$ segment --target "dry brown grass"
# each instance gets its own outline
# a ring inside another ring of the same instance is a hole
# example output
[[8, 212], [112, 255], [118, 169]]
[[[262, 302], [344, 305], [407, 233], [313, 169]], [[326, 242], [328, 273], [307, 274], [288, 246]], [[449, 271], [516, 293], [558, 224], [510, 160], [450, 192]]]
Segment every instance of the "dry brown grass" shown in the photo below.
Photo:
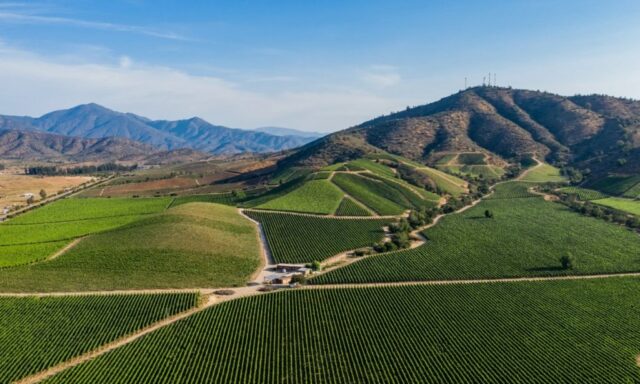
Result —
[[67, 188], [72, 188], [89, 181], [94, 178], [86, 176], [47, 176], [46, 177], [21, 175], [9, 170], [0, 172], [0, 208], [6, 206], [14, 204], [24, 204], [27, 200], [22, 196], [26, 193], [34, 193], [36, 200], [40, 199], [39, 192], [43, 188], [49, 196]]

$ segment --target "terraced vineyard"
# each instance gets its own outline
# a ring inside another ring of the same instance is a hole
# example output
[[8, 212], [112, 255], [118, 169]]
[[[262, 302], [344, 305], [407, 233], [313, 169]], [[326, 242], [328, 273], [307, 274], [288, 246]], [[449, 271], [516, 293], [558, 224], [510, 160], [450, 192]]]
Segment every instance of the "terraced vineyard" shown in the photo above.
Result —
[[73, 240], [83, 236], [109, 231], [132, 223], [146, 216], [163, 211], [169, 204], [171, 199], [167, 198], [131, 199], [110, 199], [89, 198], [85, 199], [63, 199], [19, 216], [0, 224], [0, 266], [12, 266], [29, 263], [44, 259], [50, 256]]
[[348, 197], [344, 197], [338, 208], [335, 213], [336, 216], [371, 216], [371, 213], [366, 209], [357, 203], [352, 199]]
[[258, 211], [244, 211], [247, 215], [260, 222], [263, 226], [271, 252], [276, 262], [281, 263], [297, 263], [310, 262], [316, 260], [320, 261], [344, 251], [372, 245], [373, 243], [381, 240], [384, 234], [382, 227], [388, 224], [391, 220], [377, 219], [345, 219], [327, 218]]
[[0, 298], [0, 352], [0, 382], [5, 383], [17, 380], [99, 347], [120, 337], [131, 333], [164, 318], [191, 308], [197, 304], [198, 296], [195, 292], [151, 295], [105, 295], [89, 296], [26, 298]]
[[53, 377], [48, 383], [213, 382], [244, 383], [503, 383], [507, 382], [538, 383], [623, 383], [640, 381], [640, 372], [635, 360], [640, 351], [640, 308], [637, 304], [640, 281], [629, 277], [601, 280], [430, 286], [415, 286], [351, 289], [299, 290], [235, 300], [208, 309], [116, 350]]
[[[586, 274], [640, 271], [640, 239], [635, 233], [602, 220], [574, 213], [562, 205], [545, 201], [539, 197], [533, 198], [489, 199], [462, 213], [445, 217], [435, 226], [425, 231], [428, 242], [418, 248], [369, 257], [312, 279], [312, 284], [411, 281], [428, 280], [491, 278], [526, 276], [542, 276], [572, 274]], [[576, 259], [574, 269], [563, 270], [558, 258], [569, 253]], [[485, 210], [491, 211], [495, 217], [489, 219], [484, 217]], [[500, 184], [498, 190], [506, 185]]]
[[191, 203], [174, 207], [160, 214], [145, 216], [123, 227], [88, 237], [60, 257], [45, 262], [0, 269], [0, 290], [13, 292], [102, 290], [158, 288], [184, 288], [244, 285], [259, 265], [260, 255], [254, 224], [239, 215], [237, 208], [207, 203]]

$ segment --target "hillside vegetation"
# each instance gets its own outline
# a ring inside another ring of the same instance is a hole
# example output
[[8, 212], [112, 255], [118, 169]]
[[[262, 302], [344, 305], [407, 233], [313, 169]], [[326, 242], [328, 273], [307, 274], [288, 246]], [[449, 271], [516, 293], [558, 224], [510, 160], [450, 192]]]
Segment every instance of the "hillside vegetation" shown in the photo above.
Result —
[[29, 263], [41, 260], [51, 256], [75, 239], [85, 236], [112, 230], [135, 222], [146, 216], [163, 211], [171, 201], [167, 198], [147, 199], [63, 199], [18, 216], [6, 222], [0, 224], [0, 267], [12, 266]]
[[502, 166], [505, 160], [516, 160], [526, 155], [535, 154], [539, 159], [570, 165], [583, 170], [589, 169], [594, 180], [613, 172], [624, 175], [640, 174], [640, 102], [598, 95], [566, 97], [543, 92], [493, 87], [475, 87], [457, 93], [435, 102], [377, 118], [352, 128], [329, 135], [304, 146], [282, 162], [288, 164], [322, 166], [386, 152], [405, 157], [424, 164], [436, 165], [445, 156], [451, 156], [446, 161], [453, 160], [456, 154], [464, 154], [460, 163], [470, 166], [480, 162], [479, 153], [490, 159], [487, 165]]
[[174, 207], [162, 213], [141, 218], [117, 229], [87, 237], [66, 253], [53, 260], [0, 270], [0, 289], [7, 291], [61, 291], [166, 288], [189, 288], [243, 285], [259, 265], [259, 248], [254, 225], [238, 213], [236, 208], [208, 203], [191, 203]]
[[[489, 199], [462, 213], [446, 217], [434, 227], [428, 229], [424, 232], [427, 242], [418, 248], [373, 256], [325, 274], [311, 280], [315, 284], [465, 279], [607, 273], [640, 271], [640, 239], [634, 232], [598, 219], [578, 214], [559, 204], [547, 202], [540, 197], [514, 198], [510, 188], [521, 183], [508, 183], [497, 186], [496, 194], [508, 193], [500, 198]], [[562, 269], [559, 258], [568, 254], [575, 258], [575, 266], [571, 269]], [[484, 213], [487, 209], [494, 214], [492, 218], [486, 218]]]

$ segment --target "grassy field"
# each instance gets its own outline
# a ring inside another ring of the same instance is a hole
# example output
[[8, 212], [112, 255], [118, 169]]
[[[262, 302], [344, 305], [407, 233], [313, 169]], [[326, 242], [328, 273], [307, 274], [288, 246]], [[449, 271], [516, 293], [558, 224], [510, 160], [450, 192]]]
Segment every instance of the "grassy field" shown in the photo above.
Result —
[[640, 216], [640, 200], [634, 200], [622, 198], [613, 197], [601, 199], [595, 200], [594, 199], [593, 203], [609, 207], [636, 215]]
[[140, 329], [173, 314], [179, 313], [196, 305], [198, 297], [194, 292], [177, 294], [55, 297], [0, 298], [0, 357], [0, 382], [8, 383], [50, 367]]
[[309, 262], [316, 260], [320, 261], [343, 251], [369, 246], [382, 239], [384, 233], [382, 227], [389, 223], [389, 220], [379, 219], [343, 219], [301, 216], [267, 212], [247, 211], [247, 215], [262, 223], [273, 256], [276, 262], [296, 263]]
[[576, 195], [580, 200], [585, 201], [601, 199], [608, 197], [607, 195], [599, 191], [595, 190], [578, 187], [571, 186], [569, 187], [559, 188], [558, 191], [564, 193]]
[[39, 193], [43, 188], [48, 195], [53, 195], [67, 188], [73, 188], [78, 186], [93, 179], [92, 177], [82, 176], [46, 176], [42, 177], [11, 173], [11, 170], [0, 171], [0, 208], [14, 204], [25, 205], [26, 199], [23, 195], [26, 193], [33, 193], [37, 200], [40, 198]]
[[192, 203], [174, 207], [162, 213], [145, 217], [120, 228], [88, 237], [62, 256], [50, 261], [0, 270], [0, 289], [4, 291], [63, 291], [162, 288], [193, 288], [244, 285], [259, 265], [259, 248], [254, 225], [238, 213], [236, 208], [208, 203]]
[[334, 213], [340, 204], [344, 194], [340, 189], [327, 180], [312, 180], [306, 182], [298, 188], [290, 192], [285, 195], [269, 201], [256, 207], [262, 209], [288, 211], [322, 214], [330, 214]]
[[335, 213], [336, 216], [373, 216], [368, 210], [357, 203], [351, 198], [347, 197], [344, 197], [338, 208]]
[[565, 177], [561, 176], [559, 169], [550, 165], [545, 163], [543, 165], [532, 168], [524, 177], [520, 179], [521, 181], [542, 183], [549, 182], [562, 182], [567, 181]]
[[48, 383], [212, 382], [239, 383], [629, 383], [640, 381], [640, 371], [635, 360], [640, 351], [640, 295], [640, 280], [627, 278], [601, 280], [432, 286], [418, 286], [315, 290], [297, 290], [231, 301], [206, 310], [116, 350], [53, 377]]
[[439, 165], [437, 168], [448, 173], [461, 175], [465, 175], [475, 177], [481, 177], [487, 180], [496, 180], [501, 178], [504, 173], [503, 169], [497, 166], [489, 165]]
[[435, 169], [426, 167], [417, 168], [419, 171], [426, 174], [432, 179], [441, 190], [453, 196], [459, 196], [467, 191], [466, 187], [467, 183], [463, 180], [456, 177]]
[[339, 173], [334, 176], [332, 180], [336, 185], [351, 196], [367, 206], [380, 215], [397, 215], [402, 213], [406, 209], [402, 205], [388, 198], [384, 197], [383, 193], [395, 200], [397, 192], [391, 190], [382, 183], [374, 180], [353, 174], [349, 174]]
[[135, 222], [142, 217], [163, 211], [171, 200], [166, 198], [148, 199], [63, 199], [18, 216], [6, 222], [0, 224], [0, 266], [4, 267], [24, 264], [44, 259], [51, 255], [74, 239], [80, 237], [112, 230]]
[[[631, 271], [640, 271], [640, 239], [635, 233], [617, 225], [575, 213], [560, 204], [545, 201], [539, 197], [522, 199], [493, 199], [487, 200], [464, 212], [446, 217], [434, 227], [428, 229], [424, 233], [428, 240], [426, 244], [414, 249], [369, 257], [347, 266], [312, 279], [311, 283], [348, 283], [487, 278], [575, 274], [609, 273]], [[570, 252], [576, 260], [574, 269], [561, 270], [559, 258]], [[484, 210], [489, 210], [495, 215], [491, 220], [484, 217]]]

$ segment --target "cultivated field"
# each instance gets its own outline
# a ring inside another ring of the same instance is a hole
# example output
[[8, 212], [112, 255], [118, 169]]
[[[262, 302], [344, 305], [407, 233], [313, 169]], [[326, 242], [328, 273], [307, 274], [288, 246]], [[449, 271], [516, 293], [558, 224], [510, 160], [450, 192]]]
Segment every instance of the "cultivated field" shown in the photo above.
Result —
[[142, 217], [163, 211], [170, 202], [170, 199], [63, 199], [26, 213], [0, 224], [0, 266], [8, 266], [24, 264], [44, 259], [51, 256], [75, 239], [89, 235], [107, 231], [133, 223]]
[[549, 182], [563, 182], [567, 179], [560, 175], [560, 171], [559, 169], [548, 164], [544, 163], [543, 165], [535, 166], [528, 171], [525, 176], [520, 179], [521, 181], [542, 183]]
[[244, 285], [259, 265], [260, 254], [255, 225], [238, 213], [236, 208], [208, 203], [192, 203], [177, 206], [158, 214], [142, 216], [122, 227], [87, 237], [63, 255], [48, 261], [10, 268], [0, 269], [0, 289], [4, 291], [64, 291], [163, 288], [193, 288]]
[[[425, 231], [427, 242], [418, 248], [370, 257], [310, 280], [315, 284], [407, 281], [490, 278], [525, 276], [607, 273], [631, 271], [640, 271], [640, 237], [625, 228], [594, 218], [575, 213], [557, 203], [547, 202], [540, 197], [514, 198], [489, 199], [462, 213], [447, 216], [435, 226]], [[565, 270], [561, 268], [559, 257], [571, 253], [575, 259], [575, 268]], [[494, 218], [485, 218], [484, 210], [492, 211]], [[507, 184], [497, 186], [498, 194]]]
[[52, 378], [49, 383], [210, 382], [241, 383], [455, 383], [624, 383], [640, 381], [640, 371], [636, 365], [636, 357], [640, 352], [640, 308], [637, 304], [640, 280], [631, 278], [615, 278], [605, 280], [366, 288], [354, 289], [298, 290], [236, 300], [213, 307]]
[[40, 199], [39, 193], [43, 188], [49, 196], [55, 194], [61, 191], [79, 186], [81, 184], [91, 181], [94, 177], [80, 176], [31, 176], [19, 174], [15, 174], [8, 171], [0, 171], [0, 209], [6, 206], [17, 204], [22, 205], [26, 204], [25, 193], [32, 193], [36, 199]]
[[640, 216], [640, 200], [635, 200], [623, 198], [613, 197], [601, 199], [595, 200], [594, 199], [593, 203], [609, 207], [636, 215]]
[[344, 194], [340, 189], [327, 180], [312, 180], [306, 182], [298, 188], [283, 196], [279, 197], [257, 207], [262, 209], [312, 213], [323, 214], [333, 214], [339, 206]]
[[348, 197], [344, 197], [335, 213], [336, 216], [370, 216], [372, 215], [370, 211], [361, 205], [355, 202], [352, 198]]
[[196, 305], [198, 297], [196, 293], [177, 293], [175, 294], [141, 295], [96, 295], [98, 296], [0, 298], [0, 352], [0, 382], [7, 383], [35, 373], [105, 344], [173, 314], [179, 313]]
[[608, 196], [600, 191], [589, 189], [571, 186], [572, 187], [565, 187], [558, 189], [559, 192], [576, 195], [580, 200], [585, 201], [601, 199], [607, 198]]
[[339, 219], [255, 211], [245, 211], [247, 215], [258, 221], [263, 225], [269, 247], [276, 262], [296, 263], [309, 262], [316, 260], [320, 261], [344, 251], [362, 247], [369, 246], [383, 238], [384, 233], [382, 228], [392, 220], [380, 219]]

